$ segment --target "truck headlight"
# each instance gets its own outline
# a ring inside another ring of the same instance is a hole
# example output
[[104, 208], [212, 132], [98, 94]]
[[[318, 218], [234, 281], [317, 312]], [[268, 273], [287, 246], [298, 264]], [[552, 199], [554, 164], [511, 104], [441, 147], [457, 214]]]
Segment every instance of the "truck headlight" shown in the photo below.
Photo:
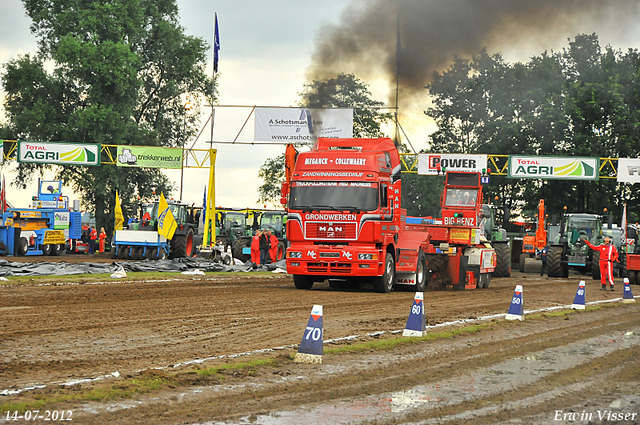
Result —
[[287, 257], [290, 258], [300, 258], [302, 257], [302, 253], [300, 252], [287, 252]]
[[377, 254], [365, 253], [360, 253], [362, 254], [358, 254], [358, 260], [376, 260], [378, 259], [378, 255]]

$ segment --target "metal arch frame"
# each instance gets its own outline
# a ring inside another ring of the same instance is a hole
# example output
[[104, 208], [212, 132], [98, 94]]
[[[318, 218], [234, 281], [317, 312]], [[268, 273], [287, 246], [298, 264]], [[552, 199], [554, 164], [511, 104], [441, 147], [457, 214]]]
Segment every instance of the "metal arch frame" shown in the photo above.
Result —
[[[183, 168], [210, 168], [211, 150], [207, 149], [203, 149], [183, 148]], [[502, 154], [487, 154], [488, 160], [488, 166], [492, 170], [491, 175], [506, 176], [508, 167], [508, 155]], [[617, 179], [618, 176], [617, 169], [618, 158], [600, 157], [599, 179]], [[401, 164], [403, 173], [417, 173], [418, 163], [418, 154], [410, 153], [400, 153]], [[120, 145], [101, 145], [101, 164], [117, 165], [117, 150]], [[3, 153], [4, 162], [13, 158], [17, 150], [17, 140], [3, 140], [10, 148]], [[215, 153], [213, 161], [215, 162]]]
[[[503, 154], [487, 154], [488, 159], [488, 168], [492, 170], [490, 174], [493, 175], [506, 176], [508, 173], [508, 159], [509, 155]], [[600, 157], [599, 179], [617, 179], [618, 175], [617, 168], [618, 158]], [[417, 173], [418, 163], [418, 154], [410, 153], [400, 153], [400, 157], [402, 168], [402, 173]]]

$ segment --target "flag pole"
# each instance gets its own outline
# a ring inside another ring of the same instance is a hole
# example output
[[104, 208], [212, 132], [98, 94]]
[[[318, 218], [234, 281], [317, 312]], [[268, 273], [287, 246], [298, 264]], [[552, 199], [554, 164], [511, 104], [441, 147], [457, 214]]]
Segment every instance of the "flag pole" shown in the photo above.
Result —
[[399, 87], [399, 74], [401, 63], [401, 49], [400, 26], [400, 18], [398, 12], [397, 19], [397, 35], [396, 58], [396, 76], [395, 111], [395, 140], [399, 147], [400, 142], [400, 138], [398, 120], [398, 109]]
[[215, 110], [213, 102], [214, 102], [215, 90], [215, 79], [218, 68], [218, 52], [220, 48], [219, 33], [218, 25], [217, 12], [214, 15], [214, 32], [213, 53], [213, 62], [212, 85], [211, 112], [211, 116], [210, 118], [211, 124], [210, 145], [210, 149], [212, 149], [213, 140], [214, 136], [214, 130]]

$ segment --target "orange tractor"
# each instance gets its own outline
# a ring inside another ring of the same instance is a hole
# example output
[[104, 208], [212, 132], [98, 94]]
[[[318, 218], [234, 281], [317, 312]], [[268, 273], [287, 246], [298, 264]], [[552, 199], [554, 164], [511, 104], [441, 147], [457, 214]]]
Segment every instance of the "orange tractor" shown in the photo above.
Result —
[[519, 259], [519, 272], [525, 272], [525, 263], [527, 258], [537, 258], [538, 254], [547, 244], [547, 231], [545, 221], [546, 216], [545, 211], [544, 199], [541, 199], [539, 203], [537, 217], [537, 228], [535, 234], [531, 234], [527, 233], [523, 238], [522, 253]]

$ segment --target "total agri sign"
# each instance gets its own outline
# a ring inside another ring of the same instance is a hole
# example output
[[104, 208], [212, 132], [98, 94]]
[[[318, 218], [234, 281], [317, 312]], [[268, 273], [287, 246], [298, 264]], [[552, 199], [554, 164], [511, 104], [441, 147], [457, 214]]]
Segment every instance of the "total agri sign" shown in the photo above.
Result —
[[579, 180], [599, 180], [600, 158], [592, 157], [556, 157], [534, 156], [524, 156], [510, 155], [508, 161], [508, 178], [517, 178], [550, 179]]
[[66, 165], [91, 166], [96, 166], [100, 165], [100, 155], [101, 149], [100, 144], [83, 144], [67, 143], [19, 141], [17, 156], [19, 162], [28, 163], [53, 164]]

